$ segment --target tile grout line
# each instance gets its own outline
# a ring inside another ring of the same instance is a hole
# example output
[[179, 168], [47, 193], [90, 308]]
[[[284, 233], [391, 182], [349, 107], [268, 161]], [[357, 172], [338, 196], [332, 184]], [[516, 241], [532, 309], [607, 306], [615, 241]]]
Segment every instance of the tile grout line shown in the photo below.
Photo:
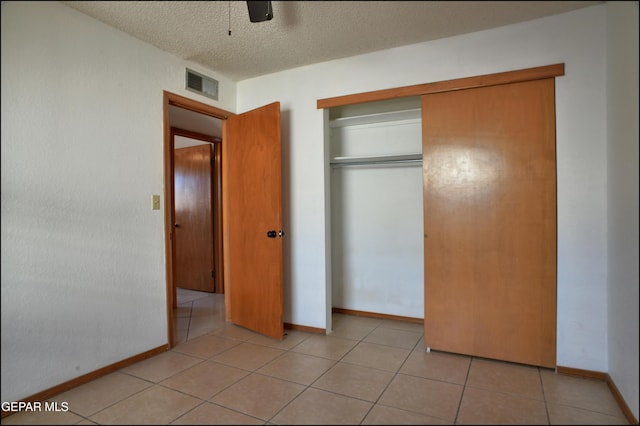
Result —
[[187, 342], [189, 340], [189, 336], [191, 325], [192, 316], [193, 312], [193, 305], [194, 301], [193, 300], [190, 302], [189, 319], [187, 326], [187, 330], [185, 338], [185, 342]]
[[460, 402], [459, 400], [457, 411], [456, 409], [456, 414], [454, 419], [453, 424], [457, 423], [465, 392], [466, 392], [467, 388], [468, 381], [470, 373], [474, 359], [474, 357], [470, 357], [469, 364], [465, 378], [465, 379], [460, 397]]
[[551, 424], [550, 418], [549, 409], [547, 402], [547, 399], [543, 382], [542, 377], [541, 371], [539, 367], [537, 367], [538, 376], [542, 393], [543, 401], [545, 408], [545, 412], [547, 420], [547, 424]]

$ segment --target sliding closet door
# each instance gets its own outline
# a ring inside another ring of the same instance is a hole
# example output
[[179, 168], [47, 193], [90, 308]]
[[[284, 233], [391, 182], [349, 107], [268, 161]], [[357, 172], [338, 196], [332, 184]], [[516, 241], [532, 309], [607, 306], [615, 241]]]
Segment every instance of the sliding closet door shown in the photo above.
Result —
[[556, 182], [554, 78], [424, 95], [422, 99], [425, 305], [424, 338], [426, 348], [553, 368], [556, 364]]

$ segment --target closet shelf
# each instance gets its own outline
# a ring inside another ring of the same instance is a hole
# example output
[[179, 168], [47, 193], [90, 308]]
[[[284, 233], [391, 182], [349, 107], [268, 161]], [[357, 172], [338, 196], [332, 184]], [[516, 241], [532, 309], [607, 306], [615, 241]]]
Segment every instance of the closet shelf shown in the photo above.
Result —
[[361, 115], [348, 117], [340, 117], [329, 121], [329, 127], [335, 128], [367, 124], [376, 124], [376, 125], [387, 122], [396, 122], [400, 123], [417, 122], [421, 121], [421, 108], [414, 108], [416, 109], [411, 109]]
[[336, 167], [352, 165], [384, 164], [396, 164], [403, 163], [414, 164], [412, 163], [421, 164], [422, 162], [422, 153], [417, 154], [407, 154], [393, 155], [371, 156], [345, 157], [335, 157], [330, 160], [330, 165]]

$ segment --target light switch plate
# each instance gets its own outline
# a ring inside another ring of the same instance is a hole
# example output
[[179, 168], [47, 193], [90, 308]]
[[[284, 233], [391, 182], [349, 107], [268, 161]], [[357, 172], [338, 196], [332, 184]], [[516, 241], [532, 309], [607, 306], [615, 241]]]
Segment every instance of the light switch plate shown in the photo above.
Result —
[[160, 208], [160, 195], [154, 195], [156, 194], [152, 195], [152, 210], [159, 210]]

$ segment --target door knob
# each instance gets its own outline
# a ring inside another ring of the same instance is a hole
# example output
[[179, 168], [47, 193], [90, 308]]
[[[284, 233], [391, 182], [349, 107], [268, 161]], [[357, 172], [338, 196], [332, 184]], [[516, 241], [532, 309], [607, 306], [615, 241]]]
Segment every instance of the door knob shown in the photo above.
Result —
[[180, 227], [178, 223], [177, 223], [174, 225], [175, 227], [176, 228]]
[[275, 230], [271, 230], [267, 232], [267, 237], [270, 238], [275, 238], [277, 234]]

